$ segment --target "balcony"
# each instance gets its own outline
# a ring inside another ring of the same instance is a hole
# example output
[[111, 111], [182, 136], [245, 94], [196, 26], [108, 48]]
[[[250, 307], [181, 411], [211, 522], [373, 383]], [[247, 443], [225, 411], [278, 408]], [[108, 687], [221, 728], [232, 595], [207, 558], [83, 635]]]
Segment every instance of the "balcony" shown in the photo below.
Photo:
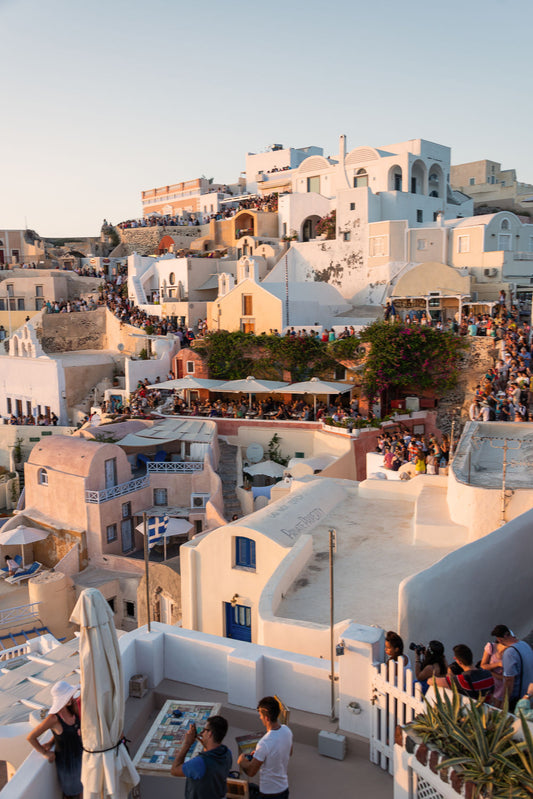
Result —
[[192, 461], [188, 462], [147, 462], [147, 469], [148, 473], [156, 472], [177, 473], [190, 473], [201, 472], [203, 469], [203, 462], [197, 462]]
[[149, 486], [149, 475], [147, 474], [142, 477], [137, 478], [127, 482], [107, 489], [99, 490], [86, 490], [85, 495], [85, 501], [89, 504], [100, 504], [109, 500], [132, 493], [142, 488]]

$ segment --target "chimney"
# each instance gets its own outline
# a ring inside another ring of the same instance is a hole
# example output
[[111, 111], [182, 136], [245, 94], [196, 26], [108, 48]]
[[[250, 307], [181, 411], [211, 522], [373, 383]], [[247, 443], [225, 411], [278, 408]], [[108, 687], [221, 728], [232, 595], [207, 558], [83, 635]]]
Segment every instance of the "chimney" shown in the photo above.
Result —
[[339, 136], [339, 165], [344, 166], [345, 159], [346, 155], [346, 136], [347, 135], [343, 134]]

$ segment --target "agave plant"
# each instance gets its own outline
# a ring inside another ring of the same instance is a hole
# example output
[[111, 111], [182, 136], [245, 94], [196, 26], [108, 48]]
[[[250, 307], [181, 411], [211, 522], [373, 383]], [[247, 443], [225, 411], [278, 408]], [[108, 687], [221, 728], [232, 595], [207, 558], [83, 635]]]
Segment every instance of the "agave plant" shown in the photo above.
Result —
[[512, 741], [511, 746], [514, 756], [510, 761], [509, 765], [523, 791], [523, 797], [533, 797], [533, 736], [528, 723], [522, 712], [519, 710], [519, 713], [524, 741]]
[[421, 713], [408, 725], [410, 729], [421, 738], [423, 742], [432, 744], [445, 753], [451, 755], [456, 753], [453, 741], [452, 732], [461, 724], [462, 706], [461, 699], [457, 691], [450, 697], [447, 691], [441, 692], [436, 686], [435, 691], [436, 700], [434, 705], [426, 702], [425, 710]]

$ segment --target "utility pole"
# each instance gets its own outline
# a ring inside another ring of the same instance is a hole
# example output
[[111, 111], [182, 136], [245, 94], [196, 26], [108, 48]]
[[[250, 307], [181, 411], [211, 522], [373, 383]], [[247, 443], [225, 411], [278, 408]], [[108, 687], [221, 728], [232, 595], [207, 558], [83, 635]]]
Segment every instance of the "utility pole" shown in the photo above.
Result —
[[331, 668], [330, 672], [331, 688], [331, 713], [330, 717], [331, 721], [336, 721], [335, 683], [336, 679], [335, 672], [335, 655], [334, 632], [334, 555], [336, 551], [336, 531], [333, 529], [329, 529], [329, 565], [330, 587], [330, 660]]

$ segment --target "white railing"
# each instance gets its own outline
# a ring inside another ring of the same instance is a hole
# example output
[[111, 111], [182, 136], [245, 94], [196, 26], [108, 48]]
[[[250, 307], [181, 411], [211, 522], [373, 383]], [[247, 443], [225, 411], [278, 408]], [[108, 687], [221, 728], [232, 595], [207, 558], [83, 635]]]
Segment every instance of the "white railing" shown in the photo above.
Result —
[[397, 725], [404, 725], [413, 720], [414, 716], [423, 710], [424, 704], [420, 683], [414, 680], [413, 672], [402, 663], [393, 661], [389, 663], [373, 664], [371, 685], [373, 706], [372, 711], [370, 746], [370, 760], [377, 765], [393, 774], [394, 734]]
[[203, 462], [198, 462], [191, 461], [187, 462], [147, 462], [147, 469], [148, 473], [155, 472], [180, 473], [186, 473], [199, 472], [203, 470]]
[[529, 261], [533, 261], [533, 252], [516, 252], [512, 255], [514, 256], [514, 260]]
[[92, 504], [99, 504], [108, 500], [131, 493], [149, 485], [149, 475], [144, 476], [110, 488], [101, 490], [86, 490], [85, 495], [86, 502]]
[[20, 658], [27, 654], [30, 650], [30, 646], [29, 642], [25, 642], [25, 643], [0, 651], [0, 663], [6, 661], [15, 659]]
[[13, 624], [24, 623], [28, 621], [34, 621], [39, 619], [38, 612], [38, 608], [41, 602], [35, 602], [29, 604], [0, 610], [0, 628]]

